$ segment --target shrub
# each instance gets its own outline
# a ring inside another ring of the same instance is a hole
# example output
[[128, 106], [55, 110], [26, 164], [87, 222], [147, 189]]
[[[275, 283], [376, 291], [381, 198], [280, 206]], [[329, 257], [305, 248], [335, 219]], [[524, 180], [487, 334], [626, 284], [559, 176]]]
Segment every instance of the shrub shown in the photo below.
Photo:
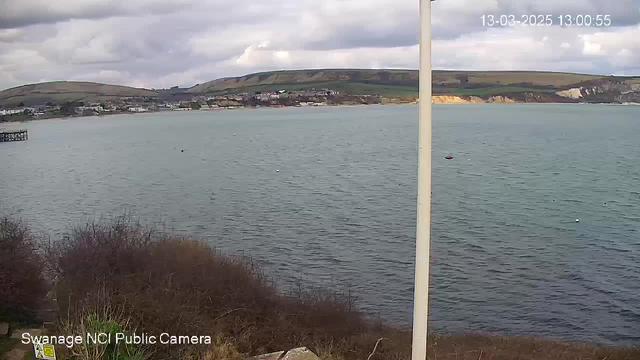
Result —
[[78, 360], [143, 360], [149, 358], [142, 346], [121, 342], [116, 344], [115, 340], [116, 334], [120, 333], [130, 335], [136, 331], [130, 327], [130, 320], [126, 316], [122, 307], [115, 307], [108, 292], [103, 289], [89, 296], [83, 301], [76, 304], [71, 316], [61, 322], [60, 329], [63, 334], [70, 335], [80, 335], [84, 337], [88, 334], [108, 334], [111, 342], [105, 344], [88, 342], [86, 338], [81, 344], [75, 344], [72, 348], [62, 349], [66, 356]]
[[[103, 291], [109, 294], [110, 306], [123, 309], [123, 315], [132, 327], [149, 334], [202, 335], [216, 336], [234, 341], [234, 348], [244, 354], [256, 354], [300, 346], [312, 342], [328, 342], [359, 333], [367, 324], [347, 296], [330, 292], [302, 291], [285, 296], [279, 293], [259, 266], [251, 258], [223, 255], [202, 242], [168, 235], [141, 226], [123, 217], [110, 222], [93, 223], [72, 229], [65, 240], [56, 242], [47, 250], [58, 279], [58, 299], [68, 299], [69, 304], [61, 309], [62, 314], [68, 313], [71, 322], [97, 301], [93, 294]], [[154, 358], [177, 358], [197, 353], [202, 355], [212, 351], [210, 346], [190, 346], [158, 345]]]
[[0, 221], [0, 320], [11, 321], [23, 321], [30, 322], [36, 320], [39, 305], [46, 294], [47, 289], [43, 274], [43, 260], [39, 252], [39, 247], [36, 238], [26, 225], [22, 221], [3, 216]]
[[[327, 360], [408, 360], [411, 356], [411, 331], [391, 328], [366, 320], [354, 305], [351, 293], [311, 290], [302, 287], [285, 294], [278, 291], [259, 266], [251, 258], [223, 255], [202, 242], [168, 235], [145, 228], [125, 218], [118, 218], [111, 222], [93, 223], [72, 229], [67, 239], [56, 243], [47, 250], [58, 279], [58, 301], [67, 297], [69, 304], [60, 311], [68, 315], [58, 329], [64, 334], [74, 334], [97, 328], [109, 331], [140, 332], [157, 335], [164, 332], [174, 335], [210, 335], [213, 341], [212, 345], [159, 345], [148, 348], [129, 348], [120, 359], [240, 360], [246, 356], [307, 346]], [[613, 349], [588, 345], [579, 345], [538, 339], [511, 337], [465, 335], [461, 336], [429, 336], [429, 359], [452, 360], [552, 360], [640, 360], [640, 349]], [[107, 348], [90, 359], [108, 359], [103, 354], [115, 354]]]
[[152, 229], [145, 229], [139, 224], [134, 222], [129, 218], [124, 216], [105, 223], [89, 223], [71, 228], [65, 238], [50, 245], [47, 249], [47, 258], [54, 273], [64, 277], [65, 284], [73, 287], [73, 293], [81, 297], [103, 285], [111, 285], [129, 275], [141, 272], [143, 268], [143, 260], [148, 250], [147, 246], [151, 240], [159, 240], [159, 235]]

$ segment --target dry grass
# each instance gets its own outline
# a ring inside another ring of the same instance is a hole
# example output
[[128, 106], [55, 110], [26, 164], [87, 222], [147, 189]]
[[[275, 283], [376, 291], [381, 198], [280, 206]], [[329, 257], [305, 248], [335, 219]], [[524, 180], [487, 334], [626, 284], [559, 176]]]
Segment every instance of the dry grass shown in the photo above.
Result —
[[[75, 306], [73, 311], [68, 313], [67, 317], [61, 319], [59, 326], [60, 333], [67, 335], [89, 334], [104, 333], [115, 337], [117, 333], [131, 334], [136, 332], [135, 328], [132, 328], [130, 320], [126, 315], [124, 307], [115, 305], [109, 292], [102, 288]], [[117, 345], [113, 343], [105, 344], [98, 343], [94, 344], [84, 340], [81, 344], [77, 344], [70, 348], [61, 349], [64, 357], [79, 360], [97, 360], [101, 359], [116, 360], [144, 360], [151, 351], [147, 351], [141, 346], [123, 344]]]
[[228, 340], [219, 337], [214, 338], [214, 343], [207, 352], [202, 355], [202, 360], [244, 360], [247, 358], [240, 353], [232, 342]]
[[[52, 269], [58, 277], [58, 300], [62, 307], [59, 333], [67, 335], [100, 327], [147, 334], [210, 335], [214, 340], [212, 345], [160, 345], [127, 349], [125, 359], [239, 360], [247, 356], [305, 346], [309, 347], [325, 360], [409, 360], [411, 355], [411, 331], [391, 328], [365, 319], [356, 307], [350, 294], [299, 289], [286, 294], [277, 291], [263, 271], [249, 258], [223, 255], [201, 242], [167, 235], [143, 227], [125, 218], [119, 218], [112, 222], [94, 223], [72, 229], [67, 239], [57, 242], [47, 249]], [[465, 335], [461, 336], [430, 336], [428, 352], [432, 360], [640, 360], [640, 349], [620, 349], [566, 343], [530, 338]], [[78, 349], [77, 359], [97, 359], [110, 349]]]
[[[243, 354], [256, 354], [300, 346], [313, 342], [325, 343], [347, 338], [363, 332], [369, 325], [355, 308], [348, 296], [331, 292], [301, 290], [287, 295], [279, 294], [258, 266], [249, 258], [222, 255], [202, 242], [167, 236], [142, 227], [124, 218], [120, 218], [111, 223], [95, 223], [73, 229], [67, 239], [56, 243], [48, 249], [48, 258], [53, 259], [51, 267], [58, 276], [58, 300], [63, 305], [62, 314], [68, 313], [70, 319], [75, 319], [93, 305], [96, 297], [92, 295], [104, 290], [109, 296], [111, 306], [124, 309], [124, 315], [133, 327], [150, 334], [168, 333], [179, 335], [213, 335], [233, 340], [236, 349]], [[159, 345], [154, 358], [176, 358], [188, 355], [203, 354], [211, 350], [205, 346], [173, 346]]]

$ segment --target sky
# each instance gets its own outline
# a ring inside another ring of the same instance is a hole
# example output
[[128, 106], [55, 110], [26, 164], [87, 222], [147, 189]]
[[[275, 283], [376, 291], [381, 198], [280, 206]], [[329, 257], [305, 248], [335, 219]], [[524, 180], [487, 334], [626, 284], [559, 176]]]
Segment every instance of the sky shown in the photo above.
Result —
[[[0, 0], [0, 90], [29, 83], [58, 80], [82, 80], [149, 88], [188, 87], [218, 78], [271, 70], [321, 68], [374, 68], [416, 69], [418, 65], [419, 0], [54, 0]], [[432, 5], [433, 32], [432, 55], [434, 69], [465, 70], [539, 70], [621, 75], [640, 75], [640, 0], [437, 0]], [[483, 26], [482, 15], [514, 15], [519, 21], [523, 15], [548, 15], [552, 15], [555, 25], [539, 27], [517, 25], [504, 27]], [[610, 15], [610, 27], [560, 27], [558, 17], [562, 15], [590, 15], [595, 22], [596, 15]]]

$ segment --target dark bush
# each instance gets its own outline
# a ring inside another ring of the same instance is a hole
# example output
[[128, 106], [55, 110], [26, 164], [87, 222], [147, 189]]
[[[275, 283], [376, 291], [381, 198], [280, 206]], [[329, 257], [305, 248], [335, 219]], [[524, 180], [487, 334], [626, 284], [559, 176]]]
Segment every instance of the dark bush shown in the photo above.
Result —
[[[88, 319], [132, 332], [158, 335], [164, 332], [175, 335], [210, 335], [215, 343], [211, 346], [164, 345], [135, 349], [150, 359], [229, 360], [243, 359], [241, 354], [252, 355], [304, 346], [310, 347], [325, 360], [408, 360], [411, 356], [411, 331], [391, 328], [366, 320], [354, 305], [349, 293], [305, 290], [303, 286], [286, 294], [278, 291], [257, 264], [249, 258], [223, 255], [202, 242], [168, 235], [145, 228], [122, 217], [111, 222], [90, 224], [72, 229], [68, 238], [57, 242], [47, 250], [58, 279], [58, 301], [69, 299], [68, 305], [60, 310], [64, 314], [59, 331], [65, 335], [87, 328]], [[616, 349], [528, 338], [469, 335], [455, 336], [429, 336], [429, 359], [454, 360], [579, 360], [635, 360], [640, 359], [640, 349]]]
[[[58, 300], [62, 305], [68, 298], [69, 303], [59, 310], [73, 318], [76, 313], [85, 312], [92, 295], [101, 291], [109, 292], [114, 307], [122, 307], [133, 328], [149, 333], [159, 334], [165, 332], [178, 335], [212, 335], [233, 339], [240, 352], [254, 354], [314, 343], [332, 342], [359, 333], [367, 324], [347, 296], [328, 292], [301, 291], [284, 296], [276, 290], [259, 266], [249, 258], [223, 255], [202, 242], [168, 235], [145, 228], [125, 218], [120, 218], [108, 223], [94, 223], [72, 229], [67, 238], [54, 244], [48, 250], [48, 258], [53, 259], [52, 266], [58, 278]], [[169, 346], [155, 354], [154, 358], [176, 358], [180, 353], [194, 348]]]
[[0, 220], [0, 320], [9, 321], [22, 321], [31, 322], [36, 320], [38, 307], [46, 294], [47, 289], [43, 274], [43, 260], [39, 252], [38, 242], [35, 237], [23, 222], [3, 216]]
[[133, 222], [127, 217], [119, 217], [108, 223], [89, 223], [85, 225], [71, 228], [65, 238], [50, 245], [47, 250], [47, 258], [53, 272], [64, 279], [64, 285], [70, 286], [74, 296], [84, 297], [86, 293], [94, 291], [99, 284], [105, 283], [114, 286], [130, 275], [139, 273], [144, 270], [144, 260], [149, 251], [148, 246], [152, 240], [157, 241], [162, 236], [151, 229], [145, 229], [139, 224]]

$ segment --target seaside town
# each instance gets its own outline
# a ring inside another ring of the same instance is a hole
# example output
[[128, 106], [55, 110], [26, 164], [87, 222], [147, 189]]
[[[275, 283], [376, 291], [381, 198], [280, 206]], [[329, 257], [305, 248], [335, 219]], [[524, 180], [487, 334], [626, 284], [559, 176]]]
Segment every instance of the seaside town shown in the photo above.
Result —
[[298, 107], [370, 104], [379, 104], [383, 102], [383, 97], [375, 95], [347, 95], [335, 90], [327, 89], [311, 89], [307, 90], [293, 91], [278, 90], [280, 91], [213, 95], [203, 95], [193, 96], [186, 99], [176, 99], [176, 96], [158, 97], [123, 97], [109, 100], [86, 102], [82, 101], [48, 102], [44, 104], [32, 105], [26, 105], [22, 103], [15, 107], [4, 108], [0, 107], [0, 121], [20, 121], [34, 119], [40, 119], [77, 116], [97, 116], [128, 113], [140, 113], [164, 111], [179, 111], [210, 110], [264, 107]]

